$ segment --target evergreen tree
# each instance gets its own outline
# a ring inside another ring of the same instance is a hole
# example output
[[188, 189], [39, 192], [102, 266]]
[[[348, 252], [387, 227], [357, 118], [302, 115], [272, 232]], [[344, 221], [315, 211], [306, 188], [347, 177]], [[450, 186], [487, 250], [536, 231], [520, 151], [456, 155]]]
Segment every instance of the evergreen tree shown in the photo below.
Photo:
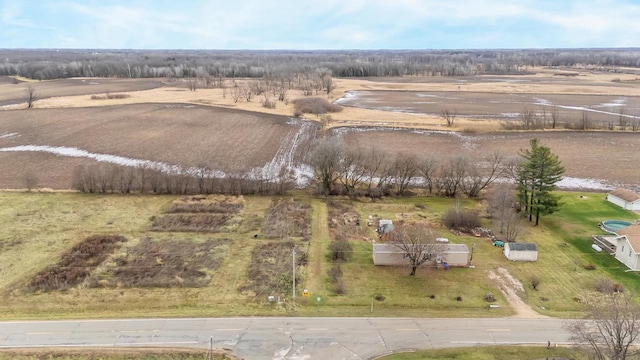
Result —
[[530, 140], [530, 149], [521, 149], [520, 154], [523, 159], [518, 165], [517, 170], [517, 185], [518, 195], [522, 208], [528, 215], [530, 222], [535, 215], [535, 226], [539, 224], [539, 216], [553, 213], [559, 207], [558, 198], [552, 192], [556, 187], [556, 183], [562, 179], [562, 175], [565, 170], [556, 154], [553, 154], [549, 148], [541, 145], [538, 140], [535, 138]]

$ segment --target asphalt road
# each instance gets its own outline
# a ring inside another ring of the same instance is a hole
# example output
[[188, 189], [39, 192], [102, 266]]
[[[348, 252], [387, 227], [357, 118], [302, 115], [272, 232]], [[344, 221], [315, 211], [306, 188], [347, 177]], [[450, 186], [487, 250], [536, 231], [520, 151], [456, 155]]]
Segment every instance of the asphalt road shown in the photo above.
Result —
[[237, 355], [247, 359], [368, 359], [395, 351], [410, 349], [425, 349], [479, 345], [526, 344], [546, 345], [547, 341], [560, 344], [568, 342], [568, 334], [563, 328], [564, 320], [551, 319], [484, 318], [462, 319], [447, 319], [361, 318], [190, 318], [186, 319], [149, 319], [0, 322], [0, 348], [31, 347], [127, 347], [134, 346], [207, 348], [212, 340], [214, 348], [230, 348]]

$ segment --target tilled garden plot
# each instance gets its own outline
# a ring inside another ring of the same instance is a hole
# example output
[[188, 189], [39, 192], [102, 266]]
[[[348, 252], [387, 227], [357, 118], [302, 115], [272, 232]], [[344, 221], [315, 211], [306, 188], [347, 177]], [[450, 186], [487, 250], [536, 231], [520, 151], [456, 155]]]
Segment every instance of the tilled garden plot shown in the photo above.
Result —
[[156, 240], [149, 238], [144, 238], [134, 247], [128, 250], [127, 254], [118, 256], [106, 265], [104, 270], [91, 278], [90, 286], [121, 287], [199, 287], [206, 286], [211, 280], [213, 273], [222, 263], [227, 253], [231, 240], [225, 239], [207, 240], [202, 243], [197, 243], [190, 240]]

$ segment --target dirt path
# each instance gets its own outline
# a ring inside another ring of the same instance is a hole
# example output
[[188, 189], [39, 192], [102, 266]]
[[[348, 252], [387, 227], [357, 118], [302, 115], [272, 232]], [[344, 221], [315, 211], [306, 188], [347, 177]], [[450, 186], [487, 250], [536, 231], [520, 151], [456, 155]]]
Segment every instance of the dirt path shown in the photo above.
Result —
[[536, 318], [548, 318], [548, 317], [537, 312], [529, 305], [525, 303], [518, 295], [519, 292], [524, 292], [524, 288], [521, 282], [511, 276], [507, 269], [500, 267], [497, 271], [490, 270], [488, 273], [489, 278], [498, 285], [499, 289], [503, 293], [510, 305], [515, 310], [516, 314], [510, 317], [517, 318], [527, 318], [531, 319]]

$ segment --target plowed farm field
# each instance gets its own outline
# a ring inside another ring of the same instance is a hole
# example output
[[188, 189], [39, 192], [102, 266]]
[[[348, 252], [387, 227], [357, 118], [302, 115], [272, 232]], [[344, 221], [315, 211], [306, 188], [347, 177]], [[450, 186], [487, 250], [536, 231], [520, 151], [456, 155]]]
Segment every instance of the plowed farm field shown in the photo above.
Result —
[[70, 188], [74, 168], [79, 164], [89, 164], [99, 161], [111, 162], [114, 158], [126, 166], [127, 160], [145, 160], [183, 167], [196, 167], [204, 165], [227, 173], [243, 173], [255, 168], [276, 169], [281, 165], [288, 166], [301, 162], [308, 152], [309, 144], [316, 135], [316, 123], [272, 115], [203, 106], [179, 104], [138, 104], [118, 106], [57, 109], [7, 110], [0, 112], [0, 186], [7, 188], [24, 188], [24, 172], [28, 169], [36, 171], [42, 187], [61, 188]]
[[334, 129], [330, 134], [341, 137], [350, 147], [369, 148], [373, 146], [386, 152], [412, 154], [419, 156], [432, 155], [441, 162], [453, 156], [463, 156], [479, 160], [485, 155], [498, 150], [507, 156], [517, 155], [518, 151], [529, 147], [529, 139], [538, 138], [542, 144], [551, 148], [559, 157], [566, 169], [566, 181], [562, 187], [575, 188], [589, 188], [589, 182], [595, 182], [593, 188], [604, 188], [622, 186], [639, 190], [640, 169], [637, 165], [640, 155], [640, 133], [607, 132], [599, 131], [594, 132], [574, 131], [550, 132], [508, 132], [481, 134], [463, 134], [432, 131], [379, 128], [346, 128]]

